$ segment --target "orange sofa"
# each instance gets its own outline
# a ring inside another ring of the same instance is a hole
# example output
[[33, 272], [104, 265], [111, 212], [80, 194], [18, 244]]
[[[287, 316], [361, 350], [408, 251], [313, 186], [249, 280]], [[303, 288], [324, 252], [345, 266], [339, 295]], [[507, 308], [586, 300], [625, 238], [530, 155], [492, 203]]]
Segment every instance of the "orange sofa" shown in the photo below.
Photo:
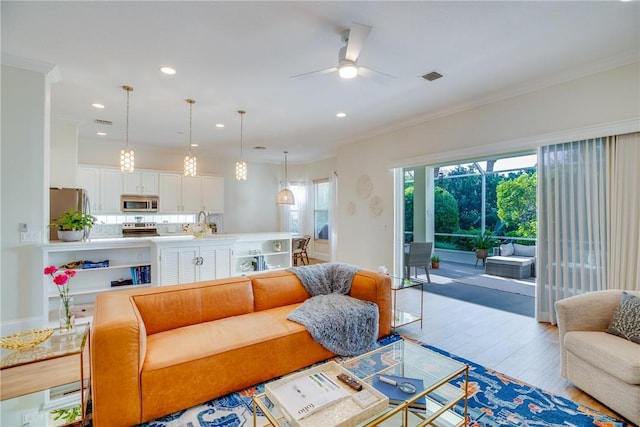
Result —
[[[291, 372], [329, 358], [334, 355], [316, 342], [302, 325], [285, 319], [290, 312], [310, 297], [296, 276], [287, 270], [246, 277], [239, 277], [188, 284], [112, 292], [97, 295], [91, 344], [93, 421], [97, 427], [131, 426], [168, 414]], [[379, 310], [379, 337], [391, 333], [390, 277], [373, 272], [360, 270], [354, 276], [349, 296], [377, 303]]]

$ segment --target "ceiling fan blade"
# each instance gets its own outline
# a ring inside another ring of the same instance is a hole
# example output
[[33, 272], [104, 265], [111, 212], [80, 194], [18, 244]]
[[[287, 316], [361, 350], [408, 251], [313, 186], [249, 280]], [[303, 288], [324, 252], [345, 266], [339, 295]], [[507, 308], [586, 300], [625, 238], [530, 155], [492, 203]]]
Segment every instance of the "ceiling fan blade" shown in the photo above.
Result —
[[303, 78], [330, 73], [333, 72], [338, 71], [338, 67], [331, 67], [331, 68], [320, 70], [315, 71], [291, 76], [288, 78]]
[[347, 46], [345, 54], [345, 58], [351, 61], [356, 62], [361, 51], [364, 45], [364, 43], [370, 32], [373, 27], [363, 24], [353, 23], [349, 31]]
[[382, 78], [386, 78], [397, 79], [397, 77], [381, 72], [370, 69], [365, 67], [359, 66], [358, 67], [358, 75], [363, 77], [372, 79], [380, 81], [382, 81], [381, 77]]

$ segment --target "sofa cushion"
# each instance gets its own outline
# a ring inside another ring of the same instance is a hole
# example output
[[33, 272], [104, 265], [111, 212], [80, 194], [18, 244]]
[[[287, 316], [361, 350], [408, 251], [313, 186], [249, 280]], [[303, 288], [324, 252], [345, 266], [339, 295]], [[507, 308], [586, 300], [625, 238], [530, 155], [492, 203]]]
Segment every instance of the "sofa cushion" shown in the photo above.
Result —
[[518, 266], [522, 267], [524, 266], [528, 266], [532, 264], [532, 259], [527, 257], [505, 256], [493, 256], [487, 258], [486, 262], [489, 263], [508, 265]]
[[536, 247], [534, 246], [530, 246], [514, 243], [513, 246], [514, 250], [513, 255], [516, 256], [531, 257], [535, 257], [536, 253]]
[[142, 406], [141, 417], [146, 420], [189, 407], [198, 402], [203, 402], [291, 372], [334, 356], [315, 341], [302, 325], [286, 320], [286, 315], [295, 308], [296, 304], [213, 321], [155, 334], [148, 337], [147, 355], [140, 374], [140, 382]]
[[209, 281], [186, 285], [174, 285], [142, 292], [132, 297], [145, 325], [148, 334], [150, 335], [160, 332], [209, 321], [252, 312], [254, 308], [253, 293], [250, 280], [246, 278], [234, 278]]
[[567, 351], [573, 354], [591, 365], [600, 369], [628, 384], [640, 385], [640, 361], [638, 344], [604, 332], [588, 331], [572, 331], [566, 333], [564, 339], [564, 345]]
[[[640, 344], [640, 298], [623, 292], [618, 306], [613, 318], [605, 332], [616, 335], [636, 343]], [[640, 352], [640, 348], [637, 350]]]
[[298, 278], [293, 274], [285, 270], [265, 273], [252, 277], [252, 282], [254, 298], [254, 311], [260, 311], [291, 304], [301, 303], [310, 297]]
[[500, 245], [500, 256], [508, 257], [514, 254], [514, 245], [511, 243], [506, 243], [508, 244], [504, 244]]

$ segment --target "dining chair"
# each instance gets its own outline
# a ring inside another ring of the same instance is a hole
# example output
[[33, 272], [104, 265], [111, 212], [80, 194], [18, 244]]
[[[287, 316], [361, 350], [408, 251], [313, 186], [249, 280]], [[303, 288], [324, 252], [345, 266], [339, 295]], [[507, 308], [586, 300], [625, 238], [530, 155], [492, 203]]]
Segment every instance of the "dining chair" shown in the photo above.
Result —
[[306, 235], [302, 238], [294, 240], [294, 244], [297, 240], [297, 244], [292, 252], [293, 261], [293, 265], [296, 266], [298, 265], [298, 260], [300, 260], [304, 266], [309, 264], [309, 260], [307, 251], [308, 245], [311, 239], [311, 235]]
[[424, 268], [428, 283], [431, 283], [429, 272], [429, 267], [433, 243], [434, 242], [411, 242], [408, 247], [408, 249], [405, 253], [405, 260], [404, 264], [405, 270], [405, 278], [410, 278], [411, 267], [415, 267], [415, 278], [418, 274], [418, 268]]

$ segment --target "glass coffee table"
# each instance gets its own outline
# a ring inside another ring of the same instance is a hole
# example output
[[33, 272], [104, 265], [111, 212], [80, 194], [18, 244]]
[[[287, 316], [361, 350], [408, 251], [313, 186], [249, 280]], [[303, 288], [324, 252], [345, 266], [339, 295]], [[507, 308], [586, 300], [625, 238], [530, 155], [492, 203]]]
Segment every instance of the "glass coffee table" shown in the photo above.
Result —
[[[341, 366], [363, 381], [372, 384], [379, 374], [419, 379], [423, 381], [424, 389], [411, 396], [409, 400], [391, 404], [386, 408], [357, 425], [362, 426], [424, 426], [431, 425], [440, 427], [459, 426], [466, 425], [467, 413], [468, 365], [406, 340], [399, 340], [360, 356], [339, 361]], [[254, 396], [254, 426], [290, 426], [279, 408], [264, 393]], [[463, 402], [463, 415], [456, 413], [451, 409], [459, 402]], [[460, 376], [457, 386], [448, 382]], [[263, 412], [264, 417], [257, 417], [257, 408]]]

